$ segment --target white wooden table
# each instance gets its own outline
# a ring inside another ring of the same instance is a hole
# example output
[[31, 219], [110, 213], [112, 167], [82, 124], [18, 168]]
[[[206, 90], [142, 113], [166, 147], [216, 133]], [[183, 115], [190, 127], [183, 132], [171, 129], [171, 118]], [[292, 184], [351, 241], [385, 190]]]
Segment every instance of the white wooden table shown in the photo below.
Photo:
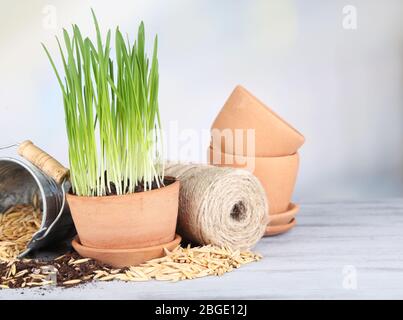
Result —
[[255, 249], [264, 255], [264, 259], [259, 262], [247, 265], [238, 270], [220, 277], [210, 277], [173, 283], [169, 283], [153, 281], [144, 283], [125, 283], [116, 281], [107, 283], [93, 283], [70, 289], [56, 288], [46, 289], [0, 290], [0, 299], [146, 299], [305, 299], [318, 299], [403, 298], [403, 198], [379, 201], [308, 203], [302, 204], [297, 220], [298, 226], [285, 235], [262, 239]]

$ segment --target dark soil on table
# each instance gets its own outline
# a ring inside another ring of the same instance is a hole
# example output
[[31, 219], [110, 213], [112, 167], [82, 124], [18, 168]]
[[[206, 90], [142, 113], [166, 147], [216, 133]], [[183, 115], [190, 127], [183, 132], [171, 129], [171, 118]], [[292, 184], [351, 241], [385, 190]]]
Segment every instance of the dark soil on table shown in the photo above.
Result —
[[[56, 271], [57, 286], [70, 287], [92, 281], [92, 276], [94, 276], [94, 271], [101, 270], [109, 271], [113, 269], [112, 267], [93, 260], [91, 260], [77, 264], [71, 264], [70, 262], [79, 260], [83, 258], [75, 252], [71, 252], [64, 255], [60, 258], [48, 261], [35, 259], [35, 260], [22, 259], [14, 262], [16, 269], [14, 275], [10, 275], [10, 264], [4, 262], [0, 263], [0, 284], [6, 285], [10, 288], [21, 288], [24, 283], [41, 282], [41, 279], [35, 279], [30, 276], [33, 274], [43, 274], [40, 268], [47, 267]], [[65, 281], [80, 279], [80, 282], [72, 284], [64, 284]], [[24, 275], [17, 277], [18, 273], [25, 270], [27, 271]], [[25, 285], [25, 288], [36, 287], [35, 285]]]

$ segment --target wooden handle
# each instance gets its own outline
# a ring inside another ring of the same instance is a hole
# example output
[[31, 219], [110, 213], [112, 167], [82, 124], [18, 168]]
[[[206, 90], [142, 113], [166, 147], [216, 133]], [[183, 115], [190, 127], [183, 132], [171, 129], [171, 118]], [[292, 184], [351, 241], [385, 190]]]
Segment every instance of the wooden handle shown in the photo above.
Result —
[[47, 175], [54, 179], [58, 184], [62, 183], [63, 179], [69, 174], [69, 170], [66, 168], [51, 156], [36, 146], [31, 142], [31, 141], [27, 140], [20, 144], [18, 149], [18, 153], [23, 157], [45, 173]]

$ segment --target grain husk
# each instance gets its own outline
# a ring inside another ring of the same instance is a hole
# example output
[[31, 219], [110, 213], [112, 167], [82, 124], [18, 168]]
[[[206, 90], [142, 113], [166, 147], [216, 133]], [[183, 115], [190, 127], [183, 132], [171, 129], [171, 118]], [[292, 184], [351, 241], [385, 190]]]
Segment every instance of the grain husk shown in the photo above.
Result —
[[[80, 257], [77, 253], [69, 253], [50, 261], [43, 261], [26, 259], [0, 263], [0, 288], [5, 289], [55, 285], [67, 287], [71, 287], [91, 281], [108, 281], [117, 280], [129, 282], [138, 282], [154, 280], [174, 282], [199, 278], [207, 276], [220, 276], [250, 262], [261, 260], [261, 255], [248, 251], [231, 250], [230, 248], [208, 245], [201, 247], [178, 247], [171, 251], [166, 251], [166, 257], [154, 259], [138, 266], [118, 269], [102, 264], [94, 260]], [[55, 270], [55, 281], [49, 280], [50, 270]]]
[[38, 231], [40, 227], [42, 219], [42, 214], [40, 209], [38, 206], [38, 201], [35, 200], [36, 206], [25, 204], [19, 204], [11, 207], [4, 212], [0, 214], [0, 261], [9, 261], [14, 259], [25, 250], [34, 233]]

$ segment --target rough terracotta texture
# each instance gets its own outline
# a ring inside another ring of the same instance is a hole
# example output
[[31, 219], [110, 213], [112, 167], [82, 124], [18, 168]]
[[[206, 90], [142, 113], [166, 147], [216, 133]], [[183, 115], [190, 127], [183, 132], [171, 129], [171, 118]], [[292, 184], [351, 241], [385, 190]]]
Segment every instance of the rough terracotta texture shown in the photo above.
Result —
[[165, 256], [164, 248], [171, 250], [178, 246], [181, 240], [180, 236], [177, 234], [173, 240], [164, 244], [145, 248], [133, 249], [106, 249], [92, 248], [83, 246], [77, 238], [72, 241], [72, 246], [81, 256], [94, 259], [117, 268], [139, 265], [140, 264], [155, 258], [159, 258]]
[[[251, 93], [241, 86], [237, 86], [232, 93], [217, 116], [212, 126], [212, 145], [226, 153], [263, 157], [275, 157], [295, 154], [305, 141], [305, 137], [255, 97]], [[235, 138], [236, 135], [235, 129], [242, 129], [241, 134], [241, 144], [237, 147], [233, 144], [224, 142], [226, 141], [214, 129], [220, 130], [229, 129]], [[255, 129], [255, 147], [254, 153], [249, 153], [247, 146], [247, 129]]]
[[293, 204], [295, 203], [290, 203], [289, 206], [288, 210], [282, 213], [279, 213], [270, 215], [270, 220], [268, 225], [271, 226], [276, 226], [288, 224], [292, 219], [294, 219], [300, 208], [299, 205]]
[[117, 196], [91, 197], [76, 196], [68, 194], [67, 199], [78, 234], [82, 245], [87, 247], [107, 249], [132, 249], [148, 247], [168, 243], [174, 239], [178, 212], [179, 180], [165, 187], [149, 191]]
[[208, 152], [208, 162], [213, 165], [220, 166], [225, 166], [245, 169], [253, 173], [260, 181], [266, 192], [269, 203], [269, 215], [286, 212], [289, 206], [296, 182], [299, 164], [299, 157], [298, 152], [292, 155], [280, 157], [248, 157], [222, 153], [220, 150], [214, 149], [210, 145]]
[[272, 236], [284, 233], [288, 231], [293, 228], [296, 224], [296, 220], [295, 218], [287, 224], [286, 225], [272, 226], [268, 226], [266, 229], [265, 236]]

